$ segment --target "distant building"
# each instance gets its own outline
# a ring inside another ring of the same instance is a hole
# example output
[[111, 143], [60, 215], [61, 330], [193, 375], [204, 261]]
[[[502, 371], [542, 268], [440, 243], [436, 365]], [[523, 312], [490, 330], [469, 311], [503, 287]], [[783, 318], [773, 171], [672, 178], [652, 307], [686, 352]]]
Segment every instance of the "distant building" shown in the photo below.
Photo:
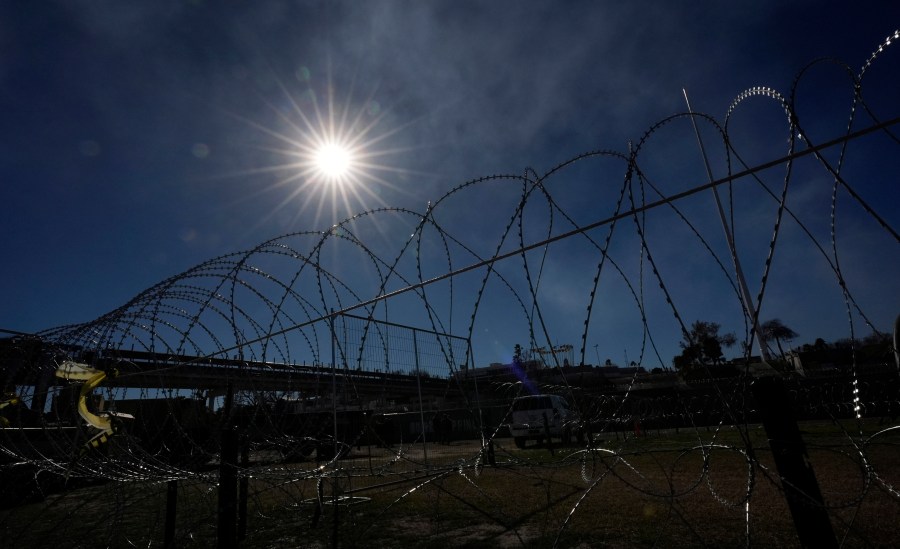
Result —
[[[458, 379], [465, 380], [471, 380], [492, 377], [499, 377], [516, 374], [516, 368], [513, 363], [507, 364], [494, 362], [485, 367], [472, 368], [457, 371], [455, 375]], [[525, 373], [529, 374], [546, 367], [538, 360], [523, 360], [519, 366], [519, 373]]]

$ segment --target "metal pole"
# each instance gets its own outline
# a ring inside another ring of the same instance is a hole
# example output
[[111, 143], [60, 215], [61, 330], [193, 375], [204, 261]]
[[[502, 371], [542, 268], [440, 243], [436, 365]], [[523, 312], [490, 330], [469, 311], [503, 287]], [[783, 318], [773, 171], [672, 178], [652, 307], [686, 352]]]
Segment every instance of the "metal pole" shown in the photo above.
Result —
[[175, 533], [176, 529], [178, 482], [177, 480], [169, 480], [167, 483], [167, 497], [164, 547], [170, 549], [175, 547]]
[[217, 533], [218, 549], [224, 549], [236, 547], [235, 522], [237, 497], [236, 474], [236, 466], [238, 450], [238, 437], [236, 428], [232, 425], [230, 417], [233, 404], [233, 385], [228, 382], [223, 411], [223, 418], [224, 422], [221, 441], [218, 495], [218, 528]]
[[428, 462], [426, 438], [424, 413], [420, 378], [419, 359], [417, 345], [417, 330], [413, 329], [413, 340], [414, 356], [419, 404], [421, 428], [421, 432], [423, 451], [424, 461], [427, 467]]
[[238, 499], [238, 510], [237, 539], [242, 541], [246, 538], [247, 522], [247, 511], [249, 480], [247, 470], [249, 466], [249, 440], [244, 439], [240, 452], [241, 456], [241, 466], [243, 470], [243, 474], [239, 482]]
[[834, 548], [838, 546], [815, 474], [809, 461], [809, 457], [796, 420], [793, 413], [791, 400], [782, 380], [773, 376], [767, 376], [755, 380], [751, 386], [769, 442], [801, 546], [808, 548]]
[[[483, 411], [481, 406], [479, 389], [477, 376], [473, 376], [476, 406], [478, 411], [478, 426], [483, 448], [485, 444], [485, 429]], [[475, 362], [470, 340], [467, 340], [467, 356], [471, 364], [467, 363], [466, 366], [467, 372], [473, 370]], [[489, 440], [490, 446], [489, 450], [493, 460], [493, 434], [492, 432]], [[465, 386], [460, 384], [461, 390], [464, 390]], [[491, 465], [495, 464], [494, 460]]]
[[[782, 380], [771, 375], [757, 378], [751, 386], [764, 426], [801, 545], [810, 548], [837, 547], [837, 543], [817, 480], [813, 470], [795, 417], [791, 408], [791, 400]], [[757, 315], [746, 284], [716, 186], [712, 186], [719, 214], [735, 267], [740, 289], [747, 311], [754, 323], [753, 327], [764, 363], [770, 360], [766, 343], [758, 323]], [[714, 181], [698, 128], [694, 119], [686, 91], [682, 90], [705, 164], [710, 183]]]
[[[735, 268], [738, 286], [748, 314], [753, 324], [754, 332], [758, 342], [763, 361], [768, 364], [770, 359], [766, 342], [759, 325], [754, 303], [749, 292], [736, 250], [732, 234], [729, 228], [716, 185], [712, 188], [718, 212]], [[688, 98], [687, 91], [683, 89], [684, 96], [693, 127], [704, 162], [709, 182], [713, 183], [714, 179], [706, 152]]]
[[238, 436], [236, 428], [228, 425], [222, 432], [222, 446], [220, 454], [220, 468], [218, 494], [218, 549], [228, 549], [236, 547], [236, 531], [237, 485], [237, 475], [236, 466], [238, 451]]
[[[331, 320], [332, 344], [332, 385], [333, 393], [332, 397], [333, 431], [333, 460], [335, 460], [335, 470], [337, 470], [338, 449], [338, 428], [336, 376], [336, 342], [335, 317], [334, 312], [332, 309]], [[336, 548], [338, 545], [338, 530], [339, 518], [337, 476], [333, 476], [332, 491], [332, 510], [333, 514], [332, 529], [332, 547]]]
[[338, 431], [337, 408], [336, 401], [337, 397], [336, 378], [336, 344], [335, 317], [333, 309], [330, 320], [330, 324], [332, 335], [331, 355], [332, 367], [332, 392], [333, 436], [333, 457], [336, 459], [338, 455]]

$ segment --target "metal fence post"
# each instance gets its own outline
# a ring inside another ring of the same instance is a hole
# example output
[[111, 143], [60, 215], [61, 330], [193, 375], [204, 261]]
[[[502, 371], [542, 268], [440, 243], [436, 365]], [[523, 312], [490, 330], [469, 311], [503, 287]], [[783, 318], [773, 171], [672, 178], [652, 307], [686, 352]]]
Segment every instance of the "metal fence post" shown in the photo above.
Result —
[[217, 533], [219, 549], [228, 549], [236, 547], [236, 530], [237, 484], [238, 435], [236, 427], [232, 425], [230, 416], [233, 404], [233, 387], [229, 382], [223, 410], [224, 422], [221, 441], [218, 498], [218, 526]]
[[421, 434], [424, 460], [426, 467], [428, 464], [427, 445], [426, 436], [426, 432], [421, 385], [421, 376], [418, 351], [417, 338], [417, 332], [414, 328], [413, 333], [413, 345], [417, 390], [418, 394], [421, 430]]
[[178, 480], [169, 480], [167, 483], [167, 497], [165, 527], [164, 545], [167, 549], [171, 549], [175, 547], [175, 538], [177, 511], [176, 507], [177, 503], [178, 485]]
[[838, 546], [819, 486], [813, 470], [792, 408], [790, 397], [781, 379], [773, 376], [757, 378], [751, 386], [771, 448], [775, 462], [801, 545], [810, 548], [829, 548]]
[[237, 471], [238, 437], [236, 428], [232, 426], [223, 429], [222, 442], [218, 494], [218, 547], [222, 549], [236, 547], [236, 524], [237, 492]]
[[248, 498], [249, 478], [247, 474], [247, 469], [249, 465], [249, 441], [245, 439], [241, 447], [241, 466], [244, 471], [239, 482], [238, 503], [237, 539], [241, 541], [246, 538], [247, 522], [247, 508]]

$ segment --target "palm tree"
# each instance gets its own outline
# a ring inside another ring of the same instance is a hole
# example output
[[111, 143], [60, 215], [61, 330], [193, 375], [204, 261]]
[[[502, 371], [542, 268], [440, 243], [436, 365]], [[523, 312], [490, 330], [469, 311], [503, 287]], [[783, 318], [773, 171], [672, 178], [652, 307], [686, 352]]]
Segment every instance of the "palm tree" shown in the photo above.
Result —
[[783, 324], [780, 320], [776, 318], [765, 322], [760, 326], [762, 333], [767, 340], [774, 339], [783, 359], [785, 355], [781, 341], [789, 342], [798, 337], [798, 334], [790, 328]]

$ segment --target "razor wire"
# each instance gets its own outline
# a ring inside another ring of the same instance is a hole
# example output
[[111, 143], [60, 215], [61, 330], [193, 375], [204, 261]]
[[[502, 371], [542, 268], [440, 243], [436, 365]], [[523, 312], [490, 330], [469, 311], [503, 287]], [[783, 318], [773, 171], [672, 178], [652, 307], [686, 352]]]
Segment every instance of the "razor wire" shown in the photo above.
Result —
[[[363, 545], [399, 528], [398, 540], [427, 539], [450, 547], [487, 539], [515, 545], [681, 545], [737, 543], [748, 546], [785, 542], [772, 533], [760, 509], [787, 496], [758, 431], [759, 414], [748, 388], [754, 379], [752, 349], [786, 226], [800, 233], [809, 252], [823, 262], [845, 307], [849, 337], [845, 363], [805, 374], [782, 370], [796, 415], [812, 430], [805, 438], [812, 461], [823, 467], [824, 503], [841, 543], [873, 546], [894, 538], [870, 507], [895, 515], [900, 507], [900, 485], [892, 466], [897, 456], [900, 379], [891, 355], [862, 357], [859, 324], [879, 333], [840, 260], [854, 241], [841, 235], [838, 200], [846, 196], [873, 222], [894, 258], [900, 237], [890, 222], [891, 205], [881, 204], [845, 173], [855, 139], [878, 138], [884, 154], [896, 153], [895, 118], [883, 117], [865, 101], [864, 78], [900, 36], [897, 31], [880, 45], [858, 74], [831, 59], [805, 66], [786, 97], [771, 87], [751, 87], [731, 102], [723, 121], [697, 112], [677, 113], [653, 125], [626, 151], [599, 150], [582, 153], [542, 174], [529, 167], [521, 175], [495, 174], [461, 183], [421, 211], [384, 207], [359, 213], [328, 228], [281, 235], [248, 250], [216, 257], [155, 285], [95, 321], [7, 338], [0, 353], [3, 386], [0, 470], [4, 487], [0, 523], [3, 538], [21, 545], [117, 546], [146, 545], [210, 546], [220, 531], [222, 472], [229, 469], [243, 494], [239, 531], [245, 546]], [[672, 373], [660, 349], [666, 324], [693, 344], [687, 303], [696, 288], [684, 286], [660, 223], [677, 225], [700, 253], [691, 257], [717, 274], [743, 327], [744, 358], [728, 366], [698, 362], [690, 372]], [[755, 188], [775, 206], [751, 315], [713, 229], [693, 210], [702, 190], [727, 190], [731, 240], [741, 235], [736, 186]], [[849, 76], [850, 110], [845, 135], [814, 144], [798, 108], [798, 88], [807, 73], [828, 62]], [[603, 319], [605, 287], [618, 287], [637, 313], [641, 342], [636, 367], [619, 376], [590, 364], [588, 345]], [[545, 419], [544, 446], [520, 449], [507, 433], [514, 401], [531, 392], [562, 395], [572, 404], [573, 417], [565, 427], [579, 442], [555, 447]], [[717, 165], [725, 175], [707, 183], [673, 188], [654, 149], [682, 143], [665, 137], [690, 121], [702, 125], [706, 136], [715, 135]], [[752, 165], [736, 144], [736, 122], [750, 101], [766, 101], [783, 114], [784, 156]], [[527, 332], [526, 350], [552, 348], [550, 353], [494, 368], [480, 367], [475, 348], [486, 325], [500, 318]], [[568, 364], [553, 349], [560, 335], [550, 312], [561, 292], [553, 276], [583, 292], [571, 309], [583, 311], [577, 354]], [[611, 214], [586, 218], [568, 187], [570, 169], [617, 172], [618, 179], [587, 177], [578, 185], [610, 188]], [[621, 525], [593, 524], [587, 518], [626, 495], [658, 522], [645, 538]], [[830, 179], [828, 211], [811, 218], [791, 202], [801, 161], [804, 176]], [[691, 506], [705, 506], [737, 528], [726, 537], [709, 530]], [[522, 518], [502, 486], [523, 486], [538, 522]], [[780, 190], [766, 182], [761, 172], [774, 166], [783, 170]], [[224, 454], [232, 430], [241, 449], [237, 459]], [[827, 244], [811, 225], [827, 218]], [[565, 279], [562, 266], [589, 276]], [[472, 204], [491, 204], [489, 217]]]

